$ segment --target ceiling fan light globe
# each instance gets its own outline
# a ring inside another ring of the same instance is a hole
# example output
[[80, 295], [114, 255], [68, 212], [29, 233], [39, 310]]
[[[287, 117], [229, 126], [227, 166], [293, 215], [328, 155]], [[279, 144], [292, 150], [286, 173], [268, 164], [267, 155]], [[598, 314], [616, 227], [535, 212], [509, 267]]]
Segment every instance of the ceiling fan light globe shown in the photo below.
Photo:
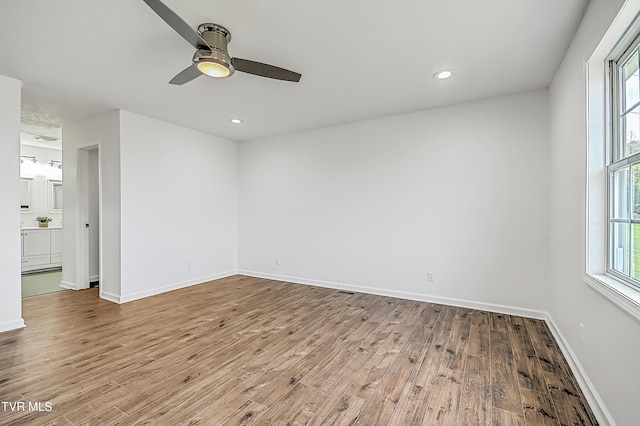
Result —
[[216, 78], [221, 78], [228, 77], [231, 73], [228, 67], [224, 64], [219, 63], [214, 61], [201, 61], [197, 63], [197, 67], [200, 72], [208, 76]]
[[230, 76], [234, 73], [234, 69], [231, 58], [226, 51], [215, 49], [212, 50], [198, 49], [194, 55], [193, 62], [200, 72], [208, 76], [216, 78], [222, 78]]

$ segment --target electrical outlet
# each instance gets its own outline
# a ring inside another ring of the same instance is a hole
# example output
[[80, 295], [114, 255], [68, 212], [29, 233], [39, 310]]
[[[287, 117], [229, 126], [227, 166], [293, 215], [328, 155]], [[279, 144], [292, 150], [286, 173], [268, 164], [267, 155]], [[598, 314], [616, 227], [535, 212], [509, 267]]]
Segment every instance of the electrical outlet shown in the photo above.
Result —
[[280, 259], [279, 257], [275, 259], [275, 263], [276, 265], [280, 265], [281, 263]]
[[579, 336], [581, 343], [583, 343], [584, 344], [586, 339], [585, 336], [585, 328], [583, 323], [579, 323]]
[[427, 282], [434, 283], [435, 281], [435, 277], [433, 272], [429, 271], [426, 274], [426, 276]]

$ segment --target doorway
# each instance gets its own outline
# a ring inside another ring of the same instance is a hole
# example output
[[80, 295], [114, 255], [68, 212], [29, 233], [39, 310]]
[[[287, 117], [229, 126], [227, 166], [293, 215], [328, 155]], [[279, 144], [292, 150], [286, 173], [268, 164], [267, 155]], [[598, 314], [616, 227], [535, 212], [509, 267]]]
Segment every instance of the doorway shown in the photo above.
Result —
[[78, 289], [87, 289], [91, 287], [100, 287], [101, 273], [102, 269], [101, 264], [101, 208], [102, 204], [101, 197], [101, 160], [99, 144], [90, 146], [78, 148], [78, 180], [77, 185], [78, 191], [79, 227], [78, 233], [79, 237], [78, 242], [77, 262], [78, 274]]
[[61, 287], [62, 273], [63, 240], [62, 171], [62, 157], [61, 128], [42, 130], [51, 136], [35, 138], [31, 133], [20, 132], [20, 229], [21, 281], [22, 297], [30, 297], [65, 290]]

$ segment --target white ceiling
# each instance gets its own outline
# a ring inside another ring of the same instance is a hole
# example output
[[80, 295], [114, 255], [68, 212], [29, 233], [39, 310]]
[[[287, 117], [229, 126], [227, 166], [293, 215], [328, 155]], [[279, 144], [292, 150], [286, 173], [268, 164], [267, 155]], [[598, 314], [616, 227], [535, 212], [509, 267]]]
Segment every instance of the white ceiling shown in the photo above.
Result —
[[[165, 23], [141, 0], [25, 0], [0, 2], [0, 74], [23, 80], [23, 110], [35, 126], [41, 111], [44, 125], [55, 127], [100, 112], [120, 108], [235, 140], [244, 140], [548, 87], [587, 5], [588, 0], [326, 0], [322, 1], [270, 0], [165, 0], [166, 4], [194, 28], [205, 21], [225, 25], [231, 32], [230, 55], [267, 63], [302, 73], [301, 83], [276, 81], [238, 72], [230, 78], [217, 80], [203, 76], [183, 86], [168, 85], [170, 78], [189, 65], [194, 49]], [[431, 76], [443, 67], [456, 70], [453, 79], [436, 81]], [[239, 126], [228, 122], [234, 116], [246, 121]]]

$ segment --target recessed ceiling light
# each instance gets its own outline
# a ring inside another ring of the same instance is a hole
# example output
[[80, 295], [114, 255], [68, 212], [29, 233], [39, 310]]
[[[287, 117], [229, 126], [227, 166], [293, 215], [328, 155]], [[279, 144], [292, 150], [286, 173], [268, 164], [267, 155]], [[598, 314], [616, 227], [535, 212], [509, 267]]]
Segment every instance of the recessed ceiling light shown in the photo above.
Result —
[[235, 124], [239, 124], [243, 123], [243, 120], [238, 118], [232, 118], [230, 121]]
[[435, 79], [440, 80], [448, 79], [448, 78], [452, 77], [453, 73], [453, 70], [443, 70], [436, 72], [433, 76]]

